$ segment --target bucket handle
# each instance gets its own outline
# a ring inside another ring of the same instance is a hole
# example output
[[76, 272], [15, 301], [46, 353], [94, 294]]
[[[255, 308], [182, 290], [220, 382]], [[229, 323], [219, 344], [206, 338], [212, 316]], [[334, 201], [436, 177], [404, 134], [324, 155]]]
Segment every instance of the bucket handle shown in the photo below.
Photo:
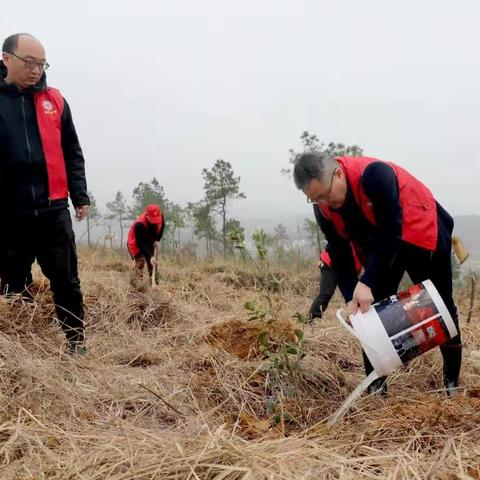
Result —
[[342, 312], [343, 314], [343, 309], [338, 309], [336, 313], [337, 318], [344, 327], [352, 335], [360, 341], [360, 339], [357, 334], [353, 328], [343, 317]]
[[[342, 312], [343, 314], [343, 309], [338, 309], [336, 313], [337, 318], [344, 327], [345, 328], [358, 340], [364, 349], [367, 349], [374, 353], [378, 353], [378, 351], [369, 345], [362, 339], [360, 338], [353, 328], [343, 317]], [[351, 317], [351, 315], [348, 316]]]

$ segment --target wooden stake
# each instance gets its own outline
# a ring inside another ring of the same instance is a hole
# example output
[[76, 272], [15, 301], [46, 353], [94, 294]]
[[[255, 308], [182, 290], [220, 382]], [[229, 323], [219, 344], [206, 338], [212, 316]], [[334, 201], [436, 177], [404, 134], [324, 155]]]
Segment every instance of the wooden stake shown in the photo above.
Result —
[[[155, 282], [156, 272], [157, 266], [155, 261], [152, 266], [152, 271], [151, 286], [154, 287], [155, 287]], [[155, 243], [153, 255], [153, 257], [157, 262], [157, 259], [158, 245], [156, 241]]]
[[467, 320], [467, 323], [470, 323], [471, 318], [475, 300], [475, 292], [476, 282], [475, 275], [472, 271], [471, 276], [471, 285], [470, 298], [470, 302]]

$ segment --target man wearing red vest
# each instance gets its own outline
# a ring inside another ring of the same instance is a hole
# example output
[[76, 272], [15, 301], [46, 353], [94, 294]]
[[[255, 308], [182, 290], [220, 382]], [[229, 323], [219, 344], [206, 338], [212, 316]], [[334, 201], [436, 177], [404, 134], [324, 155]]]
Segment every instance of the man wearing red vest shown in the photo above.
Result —
[[45, 71], [49, 66], [46, 61], [44, 48], [39, 41], [29, 34], [13, 34], [4, 41], [2, 59], [0, 63], [0, 219], [2, 226], [2, 234], [0, 238], [0, 263], [1, 289], [3, 294], [18, 293], [28, 297], [28, 287], [31, 280], [31, 267], [36, 258], [51, 285], [58, 319], [67, 339], [71, 353], [85, 354], [83, 321], [84, 315], [83, 301], [78, 274], [75, 242], [68, 205], [69, 193], [79, 221], [87, 215], [90, 201], [88, 197], [83, 156], [72, 119], [70, 108], [58, 90], [47, 87]]
[[[148, 269], [149, 275], [152, 276], [154, 264], [156, 266], [155, 249], [162, 237], [165, 226], [164, 217], [158, 205], [153, 204], [147, 206], [144, 213], [138, 216], [129, 229], [127, 244], [128, 251], [135, 262], [135, 274], [137, 278], [141, 278], [146, 264]], [[158, 270], [154, 281], [158, 284]]]
[[[451, 248], [453, 219], [437, 202], [426, 186], [402, 168], [392, 163], [365, 157], [334, 157], [324, 152], [311, 152], [299, 155], [295, 161], [294, 178], [296, 186], [303, 191], [314, 207], [315, 216], [329, 244], [329, 251], [337, 275], [339, 287], [346, 301], [349, 312], [354, 313], [359, 309], [363, 312], [367, 311], [372, 303], [396, 293], [403, 274], [407, 272], [415, 284], [430, 278], [438, 290], [458, 327], [457, 311], [452, 295]], [[441, 347], [444, 364], [444, 382], [447, 394], [451, 395], [457, 392], [461, 361], [461, 340], [459, 335]], [[379, 379], [370, 385], [370, 393], [379, 390], [386, 391], [385, 379]], [[352, 244], [364, 268], [359, 278], [352, 253]], [[373, 368], [364, 354], [366, 374], [370, 373]]]

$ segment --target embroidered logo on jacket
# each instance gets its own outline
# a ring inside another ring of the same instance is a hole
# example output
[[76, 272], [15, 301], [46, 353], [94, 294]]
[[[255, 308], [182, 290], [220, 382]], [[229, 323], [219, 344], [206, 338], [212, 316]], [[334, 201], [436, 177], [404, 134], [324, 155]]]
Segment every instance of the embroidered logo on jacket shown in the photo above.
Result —
[[55, 105], [49, 100], [43, 100], [42, 102], [42, 106], [44, 110], [44, 112], [48, 114], [52, 114], [56, 113]]

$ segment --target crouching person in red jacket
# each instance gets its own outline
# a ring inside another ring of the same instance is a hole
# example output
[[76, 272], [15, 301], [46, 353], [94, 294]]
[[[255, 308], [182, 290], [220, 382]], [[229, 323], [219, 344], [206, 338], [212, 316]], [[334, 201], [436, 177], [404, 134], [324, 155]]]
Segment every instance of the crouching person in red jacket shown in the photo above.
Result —
[[[142, 279], [145, 266], [147, 266], [150, 277], [152, 276], [154, 266], [157, 262], [155, 255], [156, 248], [163, 235], [165, 224], [164, 217], [158, 205], [153, 204], [147, 206], [144, 213], [138, 216], [131, 226], [128, 235], [127, 247], [130, 254], [135, 263], [135, 279]], [[158, 285], [158, 272], [156, 272], [155, 281]]]

